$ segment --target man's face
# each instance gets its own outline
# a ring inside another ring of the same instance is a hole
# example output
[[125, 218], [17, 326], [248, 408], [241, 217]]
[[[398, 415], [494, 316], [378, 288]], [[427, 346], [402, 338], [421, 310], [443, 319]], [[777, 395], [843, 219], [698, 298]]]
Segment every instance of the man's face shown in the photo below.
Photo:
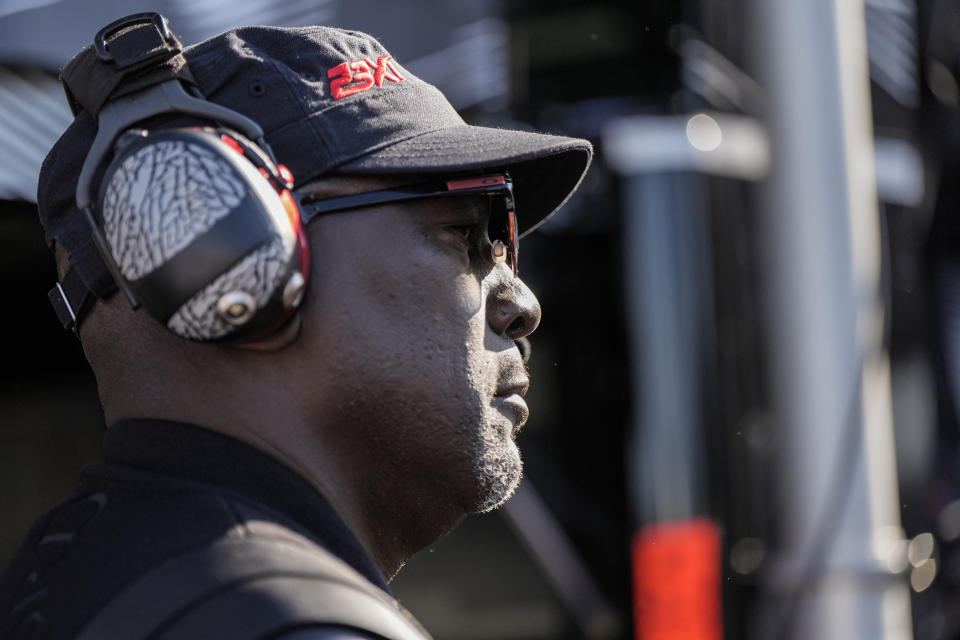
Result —
[[[317, 410], [338, 444], [344, 465], [369, 491], [382, 493], [383, 500], [444, 500], [468, 512], [488, 510], [508, 499], [520, 481], [522, 465], [514, 437], [528, 417], [522, 397], [529, 383], [515, 339], [534, 331], [541, 313], [535, 296], [507, 265], [493, 263], [487, 231], [488, 204], [483, 195], [384, 205], [324, 216], [310, 223], [313, 266], [312, 281], [305, 308], [304, 339], [317, 370], [324, 371], [325, 404]], [[387, 186], [373, 178], [353, 181], [339, 193], [367, 191]]]

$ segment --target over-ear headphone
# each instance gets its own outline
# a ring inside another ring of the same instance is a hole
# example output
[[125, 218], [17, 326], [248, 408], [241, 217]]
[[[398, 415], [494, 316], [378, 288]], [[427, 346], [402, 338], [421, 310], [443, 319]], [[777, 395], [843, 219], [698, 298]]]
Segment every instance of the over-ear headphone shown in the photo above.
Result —
[[[297, 204], [290, 192], [294, 178], [273, 156], [259, 126], [242, 114], [188, 94], [178, 79], [169, 79], [116, 100], [107, 100], [98, 113], [98, 133], [86, 158], [77, 184], [76, 203], [88, 220], [93, 238], [119, 288], [138, 306], [180, 337], [205, 341], [258, 336], [283, 324], [301, 303], [309, 271], [309, 254]], [[142, 129], [135, 126], [160, 114], [196, 116], [212, 126], [165, 129]], [[102, 174], [95, 203], [93, 197], [94, 178], [112, 151], [113, 157]], [[107, 41], [103, 31], [120, 29], [115, 24], [98, 33], [98, 41]]]

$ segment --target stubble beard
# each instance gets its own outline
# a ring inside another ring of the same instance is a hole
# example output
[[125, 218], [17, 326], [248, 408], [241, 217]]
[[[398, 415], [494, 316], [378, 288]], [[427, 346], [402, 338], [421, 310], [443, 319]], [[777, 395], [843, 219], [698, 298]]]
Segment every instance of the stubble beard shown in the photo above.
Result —
[[473, 513], [485, 513], [495, 509], [507, 501], [514, 493], [518, 487], [522, 478], [523, 466], [519, 450], [511, 436], [504, 437], [498, 426], [486, 420], [480, 432], [476, 458], [477, 462], [477, 479], [479, 489]]

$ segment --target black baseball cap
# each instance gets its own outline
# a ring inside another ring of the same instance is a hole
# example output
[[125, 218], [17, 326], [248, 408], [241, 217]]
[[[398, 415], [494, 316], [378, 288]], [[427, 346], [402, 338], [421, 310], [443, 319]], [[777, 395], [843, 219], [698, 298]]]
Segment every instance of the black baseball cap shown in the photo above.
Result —
[[[514, 180], [520, 235], [537, 227], [569, 198], [584, 176], [593, 152], [588, 140], [466, 124], [438, 89], [413, 75], [374, 38], [361, 32], [318, 26], [292, 28], [255, 26], [233, 29], [182, 50], [196, 87], [205, 99], [236, 111], [260, 124], [277, 161], [287, 166], [296, 178], [295, 187], [327, 174], [459, 174], [497, 169], [508, 170]], [[88, 290], [102, 299], [117, 289], [90, 237], [90, 230], [75, 201], [77, 177], [96, 134], [95, 118], [82, 110], [42, 163], [38, 189], [38, 206], [48, 245], [62, 244]]]

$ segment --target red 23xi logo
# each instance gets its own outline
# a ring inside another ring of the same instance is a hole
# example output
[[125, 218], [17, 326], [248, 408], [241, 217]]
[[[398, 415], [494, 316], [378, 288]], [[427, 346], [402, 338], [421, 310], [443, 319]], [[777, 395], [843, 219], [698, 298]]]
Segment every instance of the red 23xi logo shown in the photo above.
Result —
[[395, 83], [403, 82], [405, 79], [392, 63], [392, 57], [388, 55], [379, 56], [376, 63], [369, 58], [342, 63], [328, 70], [327, 75], [331, 80], [330, 86], [333, 99], [337, 100], [354, 94], [369, 90], [373, 86], [381, 87], [385, 79]]

